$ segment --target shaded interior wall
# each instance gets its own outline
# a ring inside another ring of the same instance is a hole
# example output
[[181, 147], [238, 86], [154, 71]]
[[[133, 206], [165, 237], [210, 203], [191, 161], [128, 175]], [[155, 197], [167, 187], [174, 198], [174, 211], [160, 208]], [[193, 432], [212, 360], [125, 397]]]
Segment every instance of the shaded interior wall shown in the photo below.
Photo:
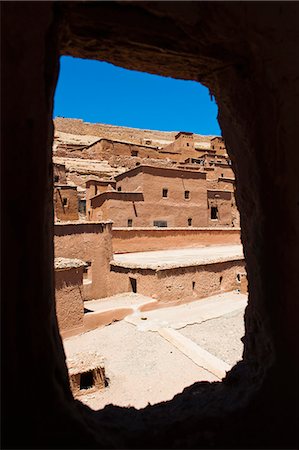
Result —
[[91, 285], [84, 287], [84, 300], [96, 299], [106, 297], [108, 292], [107, 286], [109, 273], [109, 263], [112, 258], [111, 223], [88, 223], [55, 224], [54, 231], [55, 235], [54, 239], [55, 257], [77, 258], [91, 263], [90, 267], [91, 275]]
[[[157, 299], [160, 303], [175, 304], [179, 304], [217, 294], [234, 290], [240, 288], [237, 278], [237, 274], [244, 272], [244, 263], [241, 259], [233, 261], [188, 267], [181, 267], [164, 270], [128, 269], [112, 265], [109, 279], [110, 285], [110, 296], [124, 292], [132, 292], [132, 288], [130, 284], [130, 278], [136, 279], [137, 287], [137, 293]], [[193, 288], [193, 281], [195, 285]]]
[[[298, 318], [297, 289], [296, 207], [294, 196], [297, 185], [296, 157], [297, 125], [295, 121], [297, 109], [294, 85], [298, 75], [296, 61], [298, 49], [298, 4], [294, 2], [230, 2], [122, 2], [65, 2], [23, 3], [3, 2], [1, 19], [3, 32], [2, 97], [2, 225], [5, 262], [3, 269], [2, 322], [2, 393], [3, 446], [38, 448], [132, 447], [255, 448], [297, 448]], [[200, 81], [206, 85], [216, 97], [219, 110], [219, 121], [236, 176], [237, 204], [241, 213], [242, 238], [248, 271], [249, 301], [245, 317], [244, 359], [228, 375], [224, 382], [210, 385], [197, 383], [169, 402], [140, 411], [107, 407], [104, 411], [95, 413], [75, 402], [70, 392], [62, 345], [55, 318], [53, 271], [53, 205], [51, 149], [53, 133], [51, 120], [54, 91], [58, 72], [59, 53], [86, 58], [99, 58], [127, 68]], [[6, 389], [18, 385], [20, 372], [24, 389]], [[23, 203], [24, 188], [30, 195], [30, 202]]]
[[240, 229], [236, 228], [218, 229], [212, 228], [190, 229], [192, 228], [179, 229], [165, 228], [161, 229], [153, 228], [136, 229], [124, 228], [115, 228], [113, 225], [112, 232], [112, 237], [113, 253], [124, 253], [148, 251], [182, 248], [195, 247], [205, 245], [229, 245], [240, 244]]

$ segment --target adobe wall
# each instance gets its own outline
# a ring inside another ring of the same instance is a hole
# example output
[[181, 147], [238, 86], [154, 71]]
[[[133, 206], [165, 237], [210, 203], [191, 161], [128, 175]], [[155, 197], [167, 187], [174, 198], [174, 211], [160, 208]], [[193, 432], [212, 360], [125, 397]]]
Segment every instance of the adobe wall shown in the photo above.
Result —
[[240, 244], [240, 228], [198, 228], [181, 228], [177, 229], [169, 228], [117, 228], [113, 226], [112, 231], [112, 235], [113, 253], [124, 253], [172, 249], [212, 245], [229, 245]]
[[121, 267], [111, 264], [111, 270], [109, 279], [110, 287], [110, 295], [126, 292], [133, 292], [130, 283], [130, 278], [137, 279], [137, 293], [157, 299], [159, 303], [183, 303], [221, 293], [239, 289], [239, 283], [237, 279], [237, 274], [244, 272], [244, 260], [236, 260], [232, 261], [187, 267], [181, 267], [156, 271], [148, 269], [132, 269]]
[[65, 165], [61, 164], [53, 163], [53, 177], [54, 183], [65, 184], [67, 183]]
[[[131, 143], [122, 142], [114, 140], [101, 139], [101, 140], [87, 147], [82, 153], [86, 156], [91, 159], [102, 159], [107, 161], [112, 162], [115, 156], [126, 156], [124, 157], [138, 156], [141, 158], [145, 158], [162, 159], [156, 147], [145, 146]], [[137, 155], [134, 155], [134, 152], [137, 152]]]
[[90, 268], [92, 280], [91, 285], [87, 285], [84, 291], [84, 300], [94, 299], [106, 297], [108, 293], [107, 282], [109, 275], [110, 268], [109, 264], [112, 257], [111, 226], [110, 222], [97, 223], [88, 222], [84, 223], [55, 224], [54, 229], [54, 243], [55, 257], [75, 258], [91, 262]]
[[[233, 193], [229, 191], [212, 190], [208, 190], [208, 227], [227, 226], [233, 226], [233, 216], [232, 209], [233, 199]], [[212, 219], [212, 207], [217, 208], [218, 213], [217, 214], [217, 219]]]
[[[55, 220], [64, 221], [69, 221], [78, 220], [79, 216], [78, 211], [78, 196], [77, 189], [71, 188], [64, 188], [54, 187], [54, 204]], [[63, 202], [66, 201], [66, 204]]]
[[56, 311], [60, 333], [63, 337], [72, 333], [83, 331], [83, 317], [84, 313], [83, 296], [83, 267], [76, 267], [72, 268], [71, 267], [63, 269], [55, 269], [55, 297]]
[[[55, 129], [63, 132], [78, 135], [88, 135], [97, 136], [100, 138], [112, 139], [133, 142], [137, 144], [142, 144], [146, 141], [153, 142], [160, 141], [169, 143], [174, 141], [175, 137], [179, 130], [171, 132], [163, 131], [142, 129], [126, 127], [121, 127], [113, 125], [97, 123], [89, 123], [79, 119], [73, 119], [58, 117], [54, 120]], [[198, 134], [194, 134], [194, 138], [196, 142], [204, 142], [209, 141], [213, 136], [203, 136]]]
[[[133, 448], [271, 448], [296, 448], [298, 444], [298, 301], [298, 258], [296, 234], [296, 204], [294, 196], [298, 181], [296, 160], [297, 124], [296, 83], [298, 79], [298, 2], [118, 2], [63, 2], [1, 2], [1, 17], [3, 30], [1, 75], [2, 89], [2, 212], [3, 250], [2, 341], [2, 443], [4, 448]], [[54, 305], [52, 153], [53, 123], [53, 99], [58, 76], [60, 55], [104, 60], [129, 69], [202, 82], [216, 98], [219, 121], [236, 176], [236, 200], [241, 213], [242, 239], [248, 276], [249, 300], [246, 310], [243, 358], [220, 383], [196, 383], [166, 402], [140, 410], [110, 406], [97, 413], [73, 400], [70, 390], [63, 346], [58, 331]], [[20, 385], [20, 369], [22, 374], [22, 389], [7, 388]], [[24, 203], [24, 186], [30, 202]]]

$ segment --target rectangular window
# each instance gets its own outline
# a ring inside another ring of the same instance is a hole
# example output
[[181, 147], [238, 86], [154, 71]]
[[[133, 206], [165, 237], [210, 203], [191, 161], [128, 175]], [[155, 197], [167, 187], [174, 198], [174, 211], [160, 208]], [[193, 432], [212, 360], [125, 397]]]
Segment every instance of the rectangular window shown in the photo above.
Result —
[[214, 220], [218, 220], [218, 208], [214, 206], [212, 206], [211, 209], [211, 219]]
[[158, 227], [167, 227], [167, 221], [158, 220], [153, 222], [153, 226]]
[[97, 195], [98, 189], [98, 188], [95, 184], [95, 195]]
[[66, 206], [67, 208], [68, 204], [68, 199], [64, 197], [63, 197], [62, 201], [63, 199], [63, 206]]
[[59, 176], [57, 175], [54, 176], [54, 181], [55, 183], [59, 182]]
[[131, 290], [133, 293], [137, 293], [137, 279], [129, 277], [130, 284]]
[[188, 218], [188, 226], [192, 226], [192, 218]]
[[132, 223], [133, 223], [132, 219], [128, 219], [127, 224], [128, 227], [132, 227]]
[[168, 196], [168, 189], [164, 188], [162, 191], [162, 196], [163, 198], [167, 198]]
[[185, 198], [185, 199], [189, 199], [190, 197], [190, 191], [186, 190], [184, 194]]
[[86, 214], [86, 200], [84, 199], [79, 199], [79, 212], [83, 214]]
[[136, 157], [138, 156], [138, 151], [134, 150], [132, 151], [131, 152], [131, 156]]
[[117, 191], [119, 191], [120, 193], [121, 189], [121, 187], [120, 185], [117, 189]]

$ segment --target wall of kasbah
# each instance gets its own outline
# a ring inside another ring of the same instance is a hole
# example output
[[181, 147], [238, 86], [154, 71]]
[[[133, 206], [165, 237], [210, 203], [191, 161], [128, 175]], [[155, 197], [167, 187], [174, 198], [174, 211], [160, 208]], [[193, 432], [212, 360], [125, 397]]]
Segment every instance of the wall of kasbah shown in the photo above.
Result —
[[[139, 144], [144, 143], [144, 140], [169, 140], [171, 143], [175, 138], [175, 136], [179, 130], [172, 132], [161, 132], [157, 130], [150, 130], [121, 127], [111, 125], [86, 123], [79, 119], [70, 119], [57, 117], [54, 121], [55, 130], [72, 134], [97, 136], [109, 139], [122, 140], [124, 141], [135, 142]], [[202, 136], [194, 133], [194, 140], [198, 142], [205, 142], [210, 140], [213, 136]]]
[[[178, 2], [96, 2], [92, 8], [82, 2], [15, 2], [3, 2], [1, 8], [5, 38], [2, 64], [3, 102], [3, 183], [11, 188], [5, 190], [2, 201], [2, 228], [5, 233], [3, 248], [5, 254], [2, 334], [2, 367], [3, 448], [38, 448], [45, 443], [51, 448], [128, 448], [135, 447], [162, 448], [296, 448], [298, 443], [298, 303], [294, 302], [298, 286], [298, 259], [296, 241], [296, 207], [293, 196], [297, 186], [296, 147], [297, 132], [296, 121], [297, 106], [295, 92], [298, 69], [295, 63], [298, 52], [298, 4], [294, 2], [247, 2], [185, 2], [183, 9]], [[243, 359], [227, 375], [222, 383], [197, 383], [167, 402], [140, 410], [111, 407], [95, 412], [73, 401], [70, 391], [64, 353], [53, 306], [53, 211], [51, 149], [53, 101], [61, 53], [83, 58], [99, 58], [130, 69], [203, 82], [217, 99], [219, 121], [236, 171], [237, 202], [241, 212], [242, 236], [249, 282], [249, 303], [246, 309]], [[31, 201], [24, 206], [21, 198], [29, 179], [35, 180], [27, 187]], [[20, 383], [20, 366], [24, 389], [6, 389]], [[16, 171], [19, 177], [10, 183]]]
[[[215, 191], [217, 192], [208, 191], [208, 226], [212, 227], [223, 226], [236, 226], [236, 224], [233, 224], [232, 217], [233, 219], [232, 210], [232, 197], [233, 197], [231, 192], [225, 192]], [[217, 219], [213, 219], [211, 216], [212, 211], [212, 207], [216, 207], [218, 210], [218, 215]]]
[[94, 299], [106, 297], [108, 292], [107, 286], [109, 273], [110, 269], [109, 264], [112, 258], [111, 223], [88, 223], [55, 224], [54, 229], [55, 234], [54, 239], [54, 245], [55, 257], [75, 258], [91, 262], [91, 273], [92, 283], [88, 288], [84, 290], [84, 300]]
[[158, 203], [147, 201], [129, 201], [113, 199], [109, 199], [99, 208], [93, 208], [92, 213], [91, 220], [106, 220], [111, 219], [116, 227], [126, 227], [129, 219], [133, 221], [132, 226], [137, 227], [146, 227], [153, 226], [153, 222], [157, 220], [167, 221], [167, 226], [174, 227], [186, 227], [188, 224], [188, 219], [192, 217], [192, 226], [199, 227], [207, 226], [207, 209], [198, 210], [201, 207], [194, 203], [188, 203], [183, 207], [175, 202], [165, 200], [165, 204], [161, 201]]
[[[232, 261], [198, 266], [167, 269], [158, 271], [146, 269], [130, 269], [113, 266], [111, 266], [110, 281], [110, 295], [132, 291], [129, 278], [133, 278], [137, 280], [137, 293], [149, 296], [156, 299], [161, 303], [182, 303], [241, 288], [237, 278], [237, 274], [244, 272], [244, 260]], [[192, 284], [195, 283], [194, 290]]]
[[122, 228], [115, 228], [113, 225], [112, 232], [113, 253], [123, 253], [173, 249], [212, 245], [229, 245], [240, 244], [240, 228], [229, 228], [221, 229], [209, 228], [191, 229], [193, 228], [177, 229], [166, 228], [160, 229], [146, 228], [142, 229]]
[[128, 157], [133, 156], [131, 152], [138, 152], [138, 156], [141, 158], [163, 159], [164, 157], [154, 148], [149, 147], [135, 144], [118, 142], [119, 141], [113, 141], [103, 139], [90, 146], [81, 152], [89, 158], [94, 159], [102, 159], [110, 161], [113, 156], [124, 156]]
[[[64, 184], [66, 184], [67, 183], [65, 166], [62, 164], [55, 164], [54, 162], [53, 167], [53, 178], [55, 183]], [[55, 178], [58, 177], [58, 179]]]
[[55, 297], [56, 311], [60, 333], [64, 336], [68, 332], [83, 329], [84, 301], [82, 288], [83, 278], [83, 267], [78, 267], [76, 268], [70, 268], [55, 270]]
[[[56, 220], [67, 221], [78, 220], [78, 194], [76, 189], [60, 189], [54, 187], [54, 204], [55, 218]], [[67, 203], [65, 206], [63, 203], [63, 199], [67, 199]]]

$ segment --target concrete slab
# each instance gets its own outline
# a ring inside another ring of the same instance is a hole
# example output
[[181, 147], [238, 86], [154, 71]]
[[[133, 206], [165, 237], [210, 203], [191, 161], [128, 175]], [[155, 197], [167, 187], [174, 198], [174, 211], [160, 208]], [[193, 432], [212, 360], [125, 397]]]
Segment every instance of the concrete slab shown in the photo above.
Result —
[[141, 252], [122, 254], [115, 254], [111, 264], [117, 266], [131, 268], [140, 268], [158, 270], [177, 267], [186, 267], [194, 265], [213, 264], [213, 263], [229, 261], [239, 259], [244, 259], [243, 250], [242, 245], [221, 245], [219, 246], [213, 246], [159, 251]]

